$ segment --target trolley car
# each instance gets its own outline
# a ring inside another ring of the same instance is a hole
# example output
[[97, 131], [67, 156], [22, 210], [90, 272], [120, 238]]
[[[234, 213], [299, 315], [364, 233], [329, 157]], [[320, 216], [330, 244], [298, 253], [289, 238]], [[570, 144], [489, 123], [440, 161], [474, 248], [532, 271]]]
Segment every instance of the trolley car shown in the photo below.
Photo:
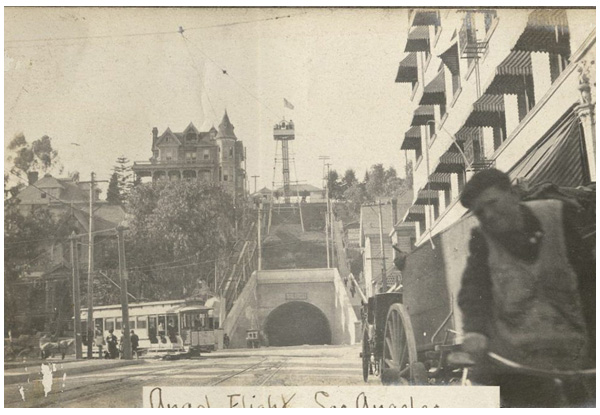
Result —
[[[153, 352], [166, 351], [182, 351], [187, 349], [194, 348], [204, 351], [215, 350], [218, 342], [219, 320], [213, 307], [206, 306], [203, 301], [197, 301], [175, 300], [176, 301], [166, 301], [129, 304], [129, 330], [134, 330], [140, 339], [139, 346], [141, 350]], [[115, 336], [119, 337], [123, 329], [121, 304], [116, 305], [100, 306], [94, 308], [93, 312], [95, 328], [101, 330], [105, 338], [108, 336], [108, 331], [113, 328]], [[87, 343], [86, 335], [87, 331], [87, 309], [81, 309], [82, 333], [84, 333], [84, 343]]]
[[[362, 369], [365, 383], [370, 375], [379, 375], [383, 384], [439, 384], [460, 383], [462, 376], [462, 368], [448, 363], [449, 354], [459, 350], [462, 342], [462, 317], [458, 308], [457, 299], [463, 273], [469, 253], [468, 245], [472, 228], [478, 224], [476, 218], [469, 215], [461, 219], [450, 227], [426, 241], [407, 256], [402, 273], [402, 286], [369, 298], [363, 309]], [[559, 188], [549, 183], [534, 187], [528, 194], [522, 194], [523, 200], [554, 198], [575, 202], [581, 207], [580, 230], [586, 242], [595, 253], [595, 185], [588, 188]]]

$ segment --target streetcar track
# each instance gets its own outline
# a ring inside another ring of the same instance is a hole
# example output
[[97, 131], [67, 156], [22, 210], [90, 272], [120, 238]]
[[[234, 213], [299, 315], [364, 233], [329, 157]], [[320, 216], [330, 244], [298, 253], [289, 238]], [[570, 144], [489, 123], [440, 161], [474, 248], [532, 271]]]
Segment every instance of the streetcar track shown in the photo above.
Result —
[[210, 384], [210, 386], [215, 386], [238, 375], [252, 369], [257, 366], [265, 362], [269, 358], [264, 358], [263, 360], [244, 369], [233, 374], [227, 376], [223, 378], [216, 382]]
[[263, 386], [264, 384], [270, 380], [282, 369], [285, 362], [280, 362], [272, 373], [267, 376], [259, 385], [259, 386]]
[[[47, 407], [58, 404], [62, 406], [68, 403], [75, 403], [79, 401], [91, 399], [101, 395], [108, 395], [112, 392], [122, 388], [124, 382], [145, 382], [149, 380], [145, 379], [135, 379], [149, 375], [154, 378], [159, 377], [170, 372], [176, 371], [182, 373], [193, 371], [198, 369], [196, 366], [188, 367], [189, 361], [181, 364], [176, 367], [170, 366], [161, 370], [154, 370], [156, 367], [148, 367], [147, 371], [119, 378], [114, 378], [96, 382], [92, 385], [88, 384], [83, 384], [79, 386], [75, 386], [65, 391], [60, 391], [53, 395], [55, 399], [43, 401], [38, 401], [36, 407]], [[266, 357], [260, 361], [234, 373], [221, 378], [206, 386], [214, 386], [233, 378], [257, 367], [269, 359]], [[95, 388], [99, 387], [102, 389], [95, 392], [87, 392], [83, 395], [70, 398], [62, 399], [58, 398], [58, 394], [67, 393], [71, 394], [75, 393], [79, 390], [89, 388], [91, 385]], [[4, 403], [9, 404], [19, 403], [22, 402], [19, 399]], [[101, 387], [112, 384], [116, 382], [119, 384], [106, 388]], [[37, 379], [33, 381], [41, 382], [41, 380]]]

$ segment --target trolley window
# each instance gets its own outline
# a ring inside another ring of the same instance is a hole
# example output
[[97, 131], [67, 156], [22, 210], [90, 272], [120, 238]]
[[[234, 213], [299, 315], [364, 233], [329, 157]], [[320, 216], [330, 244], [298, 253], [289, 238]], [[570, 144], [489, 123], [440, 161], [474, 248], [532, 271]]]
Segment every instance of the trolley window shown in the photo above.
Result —
[[121, 330], [122, 328], [122, 318], [116, 318], [115, 329], [116, 330]]
[[105, 321], [105, 327], [107, 331], [111, 329], [115, 330], [115, 319], [113, 318], [107, 318]]
[[147, 327], [147, 322], [146, 317], [137, 317], [137, 329], [146, 329]]

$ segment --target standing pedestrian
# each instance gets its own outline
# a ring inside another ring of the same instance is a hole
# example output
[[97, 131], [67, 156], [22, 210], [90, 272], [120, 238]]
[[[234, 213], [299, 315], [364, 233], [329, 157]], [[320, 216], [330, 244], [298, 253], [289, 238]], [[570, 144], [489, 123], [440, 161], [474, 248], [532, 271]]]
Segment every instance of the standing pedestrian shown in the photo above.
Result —
[[131, 334], [130, 339], [132, 350], [132, 356], [134, 356], [139, 359], [138, 352], [139, 342], [139, 338], [137, 334], [135, 334], [134, 330], [131, 330]]
[[110, 328], [109, 333], [108, 337], [107, 335], [106, 342], [108, 347], [108, 351], [111, 359], [119, 358], [118, 357], [119, 354], [118, 349], [118, 341], [117, 337], [113, 334], [114, 330]]
[[95, 344], [98, 349], [98, 356], [101, 360], [103, 357], [103, 347], [105, 344], [105, 342], [103, 334], [99, 326], [96, 326], [95, 333], [94, 342]]

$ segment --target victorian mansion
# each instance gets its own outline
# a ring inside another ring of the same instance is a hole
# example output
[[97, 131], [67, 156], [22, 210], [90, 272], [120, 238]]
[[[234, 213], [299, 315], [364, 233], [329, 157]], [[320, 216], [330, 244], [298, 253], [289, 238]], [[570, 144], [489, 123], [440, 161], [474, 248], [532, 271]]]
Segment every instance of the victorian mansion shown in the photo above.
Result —
[[245, 149], [242, 142], [237, 138], [226, 111], [218, 129], [212, 128], [206, 132], [200, 132], [191, 122], [183, 132], [173, 132], [168, 127], [160, 136], [156, 127], [152, 131], [152, 156], [148, 162], [134, 162], [133, 170], [138, 178], [151, 177], [153, 181], [164, 179], [165, 180], [195, 179], [219, 184], [236, 199], [245, 196], [245, 171], [243, 164], [245, 157]]

